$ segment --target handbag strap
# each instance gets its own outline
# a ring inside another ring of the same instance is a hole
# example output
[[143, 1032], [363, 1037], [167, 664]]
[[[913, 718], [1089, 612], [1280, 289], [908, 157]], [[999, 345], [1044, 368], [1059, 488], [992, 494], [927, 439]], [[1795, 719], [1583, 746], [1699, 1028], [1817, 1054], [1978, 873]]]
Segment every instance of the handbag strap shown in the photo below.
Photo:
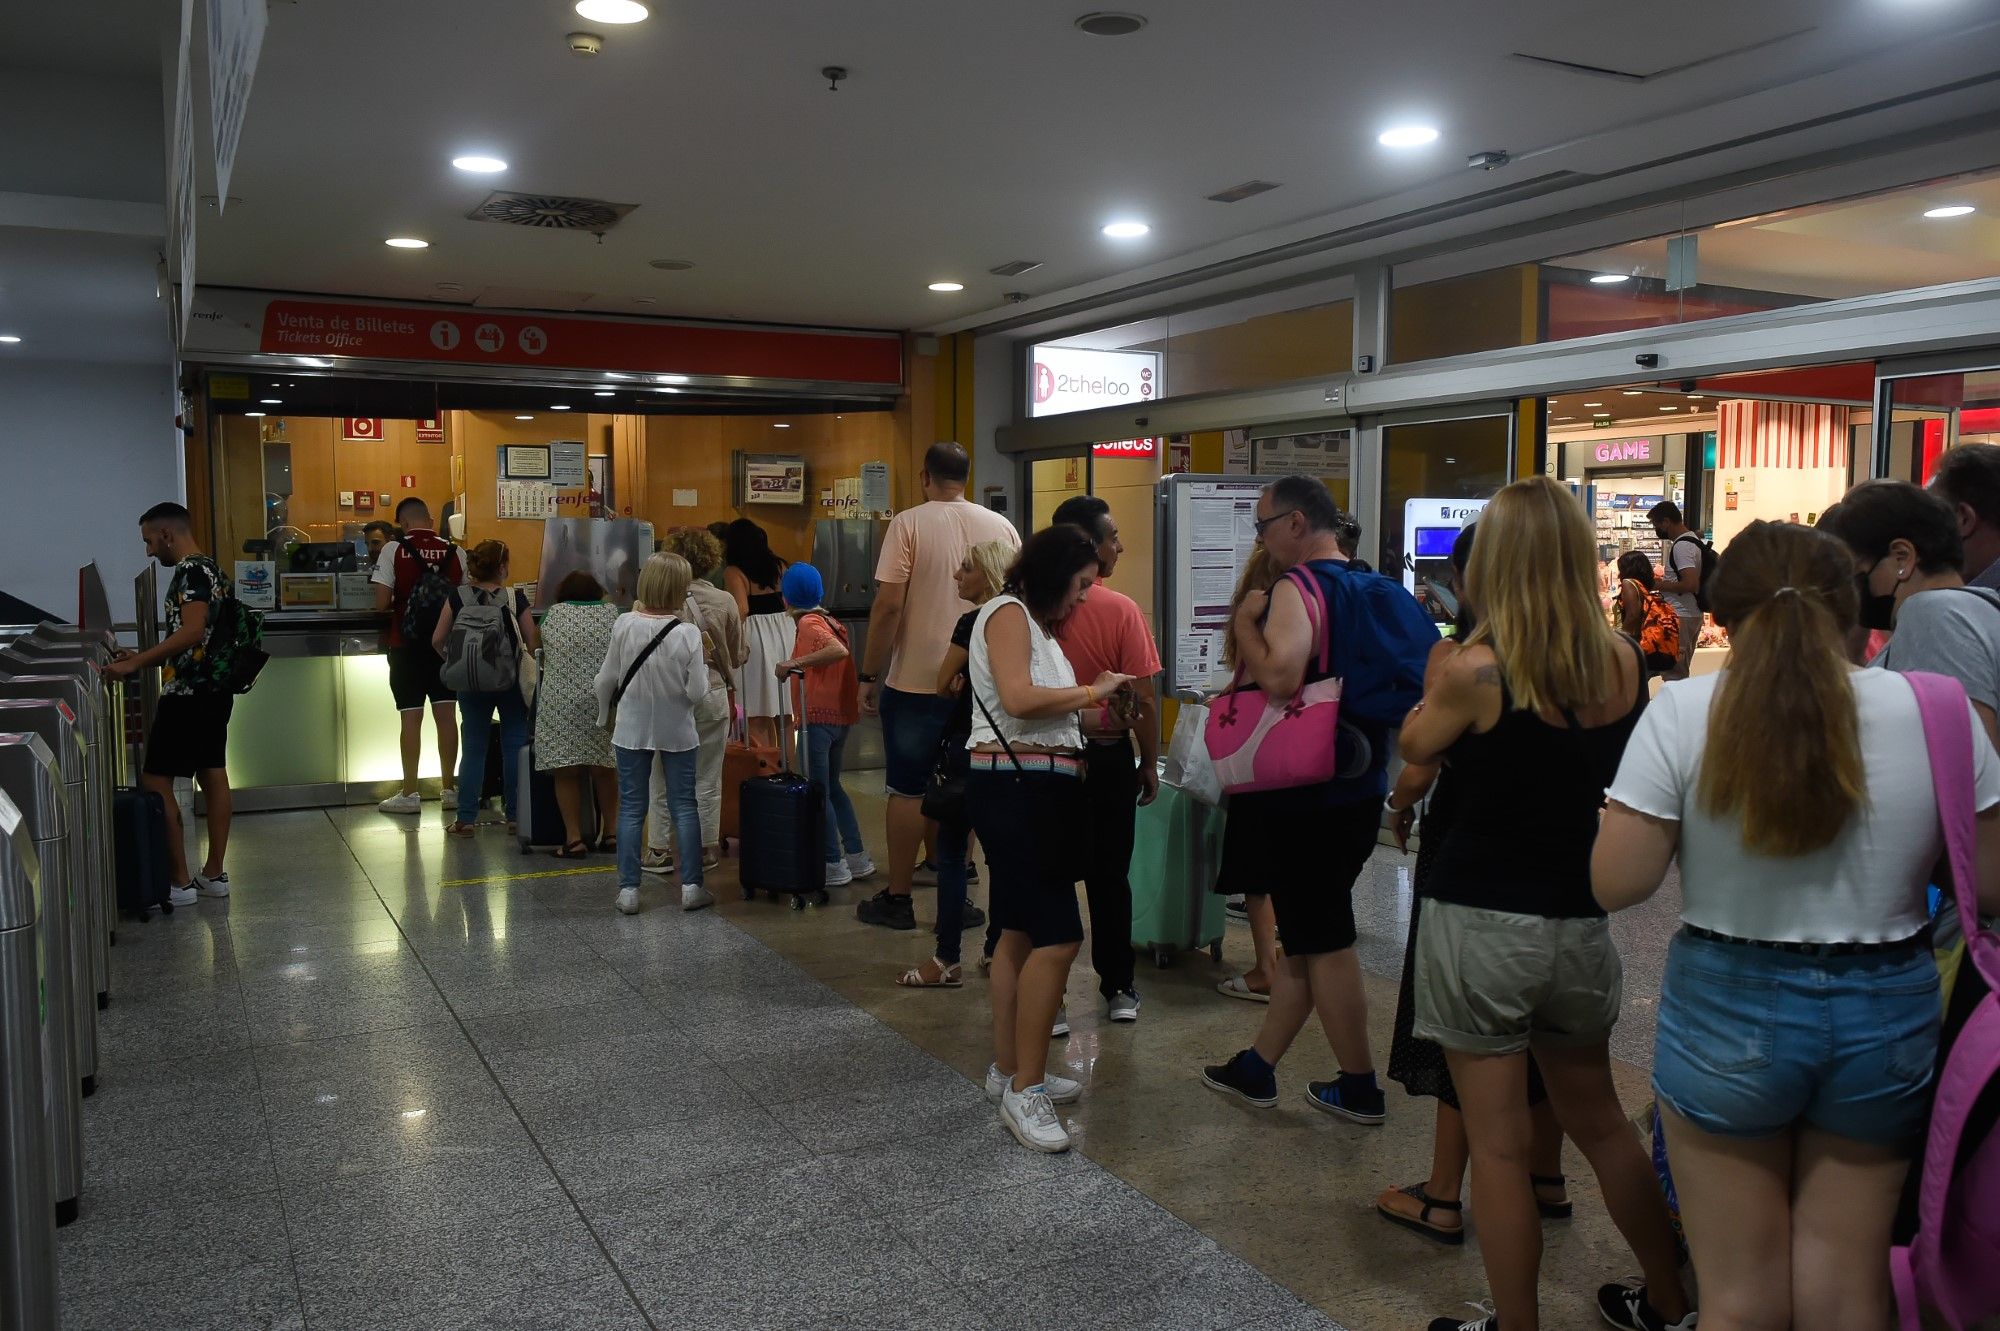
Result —
[[[977, 687], [973, 684], [972, 689], [974, 700], [987, 723], [1002, 746], [1018, 774], [1024, 771], [1017, 755], [980, 696]], [[967, 683], [971, 684], [970, 676]]]
[[629, 688], [642, 665], [671, 632], [683, 622], [677, 617], [671, 617], [666, 625], [644, 646], [631, 663], [612, 698], [612, 705], [616, 706]]
[[2000, 986], [2000, 939], [1980, 927], [1976, 886], [1976, 813], [1973, 803], [1975, 775], [1971, 710], [1961, 684], [1952, 677], [1913, 671], [1904, 675], [1915, 693], [1928, 752], [1953, 894], [1960, 916], [1969, 957], [1990, 983]]

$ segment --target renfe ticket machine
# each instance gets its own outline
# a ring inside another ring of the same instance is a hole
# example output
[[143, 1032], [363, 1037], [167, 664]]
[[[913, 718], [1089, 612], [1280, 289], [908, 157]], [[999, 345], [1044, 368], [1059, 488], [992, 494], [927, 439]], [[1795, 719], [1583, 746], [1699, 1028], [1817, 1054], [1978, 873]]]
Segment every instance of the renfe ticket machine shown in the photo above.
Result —
[[[1406, 552], [1403, 559], [1402, 580], [1406, 589], [1428, 605], [1433, 604], [1426, 583], [1442, 588], [1449, 584], [1451, 550], [1462, 529], [1476, 520], [1489, 500], [1482, 499], [1447, 498], [1411, 498], [1405, 504], [1403, 529], [1406, 534]], [[1434, 617], [1442, 607], [1432, 605]]]

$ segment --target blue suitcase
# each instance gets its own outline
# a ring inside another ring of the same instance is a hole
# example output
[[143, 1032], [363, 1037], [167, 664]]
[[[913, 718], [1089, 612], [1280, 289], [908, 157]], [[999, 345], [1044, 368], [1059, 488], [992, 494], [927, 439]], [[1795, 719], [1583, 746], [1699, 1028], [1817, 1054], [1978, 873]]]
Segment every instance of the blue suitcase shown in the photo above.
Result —
[[[790, 770], [788, 754], [787, 765], [775, 774], [743, 780], [738, 791], [742, 849], [740, 879], [745, 900], [753, 900], [761, 890], [773, 900], [790, 894], [794, 909], [804, 910], [808, 903], [824, 905], [830, 900], [825, 884], [825, 839], [826, 793], [823, 784]], [[803, 755], [807, 746], [802, 677], [796, 711], [801, 721], [793, 754]]]

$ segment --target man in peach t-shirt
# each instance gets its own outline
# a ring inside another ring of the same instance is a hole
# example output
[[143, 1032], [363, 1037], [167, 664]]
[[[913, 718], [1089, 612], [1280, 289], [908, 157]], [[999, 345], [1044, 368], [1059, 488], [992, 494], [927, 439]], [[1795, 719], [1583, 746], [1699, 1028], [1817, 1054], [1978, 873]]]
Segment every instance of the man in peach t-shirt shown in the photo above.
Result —
[[936, 694], [937, 679], [955, 622], [971, 606], [959, 598], [954, 576], [970, 547], [994, 539], [1019, 547], [1019, 534], [1002, 515], [963, 499], [971, 461], [957, 442], [937, 442], [927, 451], [921, 483], [926, 502], [896, 515], [888, 528], [876, 574], [877, 586], [860, 676], [862, 710], [881, 716], [886, 757], [888, 888], [857, 905], [857, 916], [864, 922], [906, 931], [915, 927], [911, 896], [915, 866], [926, 831], [920, 803], [944, 732], [954, 713], [954, 700]]

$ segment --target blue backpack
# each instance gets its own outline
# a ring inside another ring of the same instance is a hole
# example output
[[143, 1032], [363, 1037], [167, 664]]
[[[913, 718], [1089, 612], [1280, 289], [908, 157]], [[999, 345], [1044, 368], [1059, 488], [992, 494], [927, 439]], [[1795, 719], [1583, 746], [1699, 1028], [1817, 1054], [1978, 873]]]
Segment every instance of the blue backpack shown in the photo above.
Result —
[[1343, 680], [1341, 703], [1343, 717], [1385, 728], [1399, 727], [1421, 697], [1426, 661], [1440, 638], [1437, 627], [1406, 588], [1380, 573], [1354, 571], [1341, 564], [1319, 565], [1336, 569], [1329, 598], [1332, 673]]

